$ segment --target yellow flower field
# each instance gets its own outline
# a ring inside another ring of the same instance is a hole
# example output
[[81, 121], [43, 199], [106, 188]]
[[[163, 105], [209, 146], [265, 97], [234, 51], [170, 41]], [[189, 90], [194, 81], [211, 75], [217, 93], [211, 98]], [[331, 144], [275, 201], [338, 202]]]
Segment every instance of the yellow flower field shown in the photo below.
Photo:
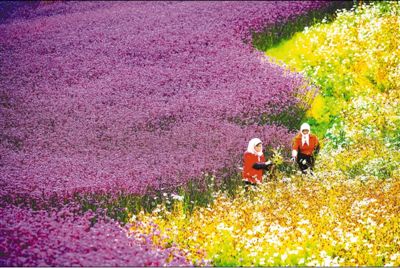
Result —
[[268, 266], [285, 265], [308, 266], [369, 265], [400, 265], [400, 211], [399, 202], [400, 180], [370, 180], [365, 183], [338, 177], [334, 174], [319, 172], [316, 177], [298, 177], [286, 178], [278, 182], [269, 182], [254, 190], [248, 192], [242, 191], [233, 200], [220, 192], [215, 194], [215, 202], [208, 207], [197, 207], [192, 214], [186, 214], [182, 208], [183, 201], [175, 201], [174, 209], [170, 211], [161, 206], [148, 216], [141, 212], [137, 217], [131, 230], [151, 233], [152, 228], [159, 228], [160, 234], [167, 234], [169, 238], [158, 236], [153, 239], [165, 247], [175, 242], [181, 248], [188, 251], [192, 260], [208, 259], [215, 266], [244, 265]]
[[400, 49], [400, 3], [392, 1], [367, 5], [348, 11], [339, 12], [335, 21], [329, 24], [318, 24], [299, 33], [292, 39], [266, 52], [271, 58], [293, 70], [304, 73], [312, 82], [320, 88], [320, 94], [315, 98], [311, 108], [307, 113], [316, 133], [327, 138], [326, 146], [322, 151], [322, 166], [342, 171], [352, 178], [362, 178], [371, 174], [380, 178], [389, 178], [393, 176], [399, 176], [400, 158]]

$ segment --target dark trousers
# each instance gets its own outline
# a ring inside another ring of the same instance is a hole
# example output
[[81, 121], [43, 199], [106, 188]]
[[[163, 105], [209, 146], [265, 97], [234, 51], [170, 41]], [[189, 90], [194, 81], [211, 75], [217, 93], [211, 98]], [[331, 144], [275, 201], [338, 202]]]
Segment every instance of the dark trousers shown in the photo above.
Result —
[[[311, 156], [299, 153], [297, 157], [297, 162], [302, 173], [306, 173], [306, 169], [310, 168], [312, 171], [315, 163], [315, 160], [313, 156]], [[307, 162], [303, 163], [305, 159], [305, 161]]]
[[246, 181], [243, 181], [244, 185], [244, 189], [247, 191], [252, 188], [255, 187], [257, 187], [257, 184]]

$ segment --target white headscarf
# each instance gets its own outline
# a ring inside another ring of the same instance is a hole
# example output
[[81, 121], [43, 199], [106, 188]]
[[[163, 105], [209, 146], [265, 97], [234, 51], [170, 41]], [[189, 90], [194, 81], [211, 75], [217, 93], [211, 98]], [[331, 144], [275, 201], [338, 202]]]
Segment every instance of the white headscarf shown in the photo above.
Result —
[[254, 154], [258, 156], [262, 156], [263, 154], [263, 152], [258, 152], [255, 150], [255, 146], [260, 143], [262, 143], [262, 141], [261, 140], [257, 138], [254, 138], [250, 140], [248, 145], [247, 152]]
[[[301, 126], [300, 130], [302, 137], [302, 145], [304, 146], [305, 142], [308, 146], [309, 144], [309, 136], [311, 132], [310, 131], [310, 125], [307, 123], [303, 123]], [[307, 130], [309, 131], [308, 134], [303, 134], [302, 132], [303, 130]]]

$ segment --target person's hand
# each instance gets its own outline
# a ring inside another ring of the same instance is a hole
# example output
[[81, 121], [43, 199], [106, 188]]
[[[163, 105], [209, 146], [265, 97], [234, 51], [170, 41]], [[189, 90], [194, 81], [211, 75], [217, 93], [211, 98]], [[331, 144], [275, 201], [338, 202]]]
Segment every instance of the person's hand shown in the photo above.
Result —
[[304, 159], [300, 162], [304, 165], [306, 165], [307, 162], [306, 159]]
[[298, 154], [297, 150], [292, 150], [292, 158], [296, 158]]
[[272, 163], [269, 159], [268, 161], [264, 163], [267, 165], [273, 164]]

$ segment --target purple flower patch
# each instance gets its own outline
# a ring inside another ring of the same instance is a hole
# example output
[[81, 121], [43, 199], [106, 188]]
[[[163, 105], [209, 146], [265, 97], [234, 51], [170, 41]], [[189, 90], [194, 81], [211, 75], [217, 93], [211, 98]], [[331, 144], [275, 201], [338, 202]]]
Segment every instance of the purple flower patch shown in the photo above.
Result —
[[143, 193], [146, 189], [157, 189], [162, 185], [168, 187], [184, 184], [191, 178], [200, 178], [203, 171], [212, 172], [228, 165], [238, 164], [249, 139], [257, 135], [267, 143], [278, 141], [280, 145], [288, 145], [289, 137], [284, 127], [271, 126], [257, 127], [259, 115], [275, 115], [303, 102], [296, 94], [304, 82], [301, 76], [294, 74], [285, 74], [284, 70], [262, 59], [262, 55], [243, 42], [251, 31], [322, 6], [324, 2], [301, 2], [218, 2], [59, 2], [35, 5], [30, 13], [17, 13], [0, 25], [1, 63], [0, 70], [1, 128], [1, 196], [11, 199], [27, 195], [44, 200], [55, 193], [62, 196], [82, 191]]

